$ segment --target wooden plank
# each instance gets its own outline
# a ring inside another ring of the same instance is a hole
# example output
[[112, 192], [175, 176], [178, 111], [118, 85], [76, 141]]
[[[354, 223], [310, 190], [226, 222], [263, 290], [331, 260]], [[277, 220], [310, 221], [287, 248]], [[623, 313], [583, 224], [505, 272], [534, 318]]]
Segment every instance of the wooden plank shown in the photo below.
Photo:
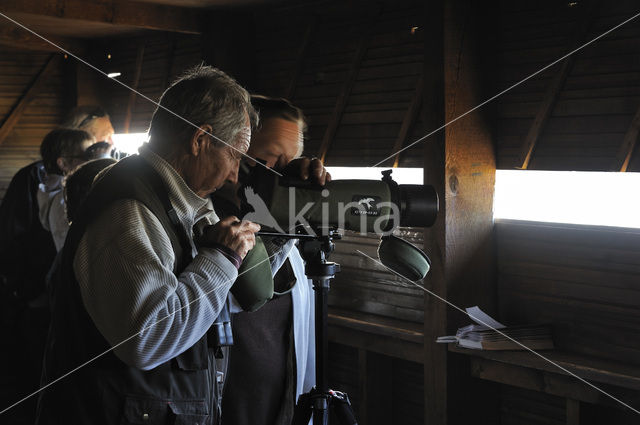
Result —
[[89, 1], [81, 0], [3, 0], [2, 4], [3, 12], [10, 14], [18, 13], [97, 23], [166, 31], [196, 34], [200, 33], [201, 12], [196, 9], [171, 6], [166, 5], [116, 0]]
[[[553, 350], [545, 350], [540, 353], [548, 359], [582, 378], [596, 382], [633, 390], [640, 390], [640, 367], [622, 364], [618, 362], [608, 361], [590, 356], [585, 356], [567, 352], [561, 352]], [[569, 376], [572, 376], [555, 365], [528, 351], [495, 351], [471, 350], [450, 345], [449, 351], [474, 357], [478, 357], [502, 363]]]
[[138, 90], [144, 57], [145, 46], [142, 42], [137, 49], [135, 64], [134, 77], [130, 87], [134, 90], [129, 91], [129, 97], [126, 110], [125, 117], [123, 123], [123, 133], [129, 133], [129, 129], [133, 112], [138, 94], [135, 92]]
[[640, 106], [636, 112], [626, 133], [625, 134], [621, 145], [616, 156], [616, 160], [612, 168], [612, 171], [626, 172], [634, 152], [640, 130]]
[[54, 53], [48, 59], [14, 107], [9, 115], [5, 120], [0, 128], [0, 146], [2, 144], [21, 118], [26, 108], [35, 97], [39, 94], [39, 90], [51, 73], [56, 67], [58, 65], [60, 56]]
[[349, 313], [345, 314], [346, 310], [337, 311], [332, 308], [328, 318], [328, 324], [349, 328], [354, 330], [378, 335], [387, 338], [392, 338], [414, 343], [421, 344], [423, 339], [423, 334], [419, 330], [406, 328], [401, 321], [384, 320], [373, 320], [374, 315], [364, 315]]
[[[574, 58], [573, 55], [564, 60], [559, 71], [555, 74], [548, 87], [544, 98], [540, 105], [533, 122], [528, 131], [524, 141], [518, 162], [518, 168], [525, 170], [527, 169], [539, 138], [550, 116], [558, 96], [573, 65]], [[599, 0], [591, 0], [587, 5], [579, 27], [569, 45], [573, 49], [583, 40], [593, 20], [593, 13]]]
[[416, 121], [423, 97], [424, 93], [424, 71], [419, 77], [413, 97], [402, 122], [401, 127], [392, 149], [391, 154], [398, 152], [394, 157], [393, 164], [393, 168], [398, 168], [401, 153], [400, 151], [412, 129]]
[[374, 23], [380, 12], [380, 6], [372, 14], [366, 23], [356, 51], [351, 64], [348, 76], [340, 91], [335, 104], [333, 112], [329, 121], [318, 152], [318, 156], [321, 161], [325, 162], [326, 156], [333, 140], [341, 119], [352, 89], [356, 81], [359, 69], [366, 52]]
[[422, 344], [416, 344], [401, 339], [385, 338], [381, 338], [377, 335], [363, 332], [340, 326], [329, 325], [329, 338], [330, 342], [336, 342], [351, 347], [362, 348], [367, 350], [373, 352], [414, 362], [421, 362], [423, 358]]
[[[498, 362], [482, 358], [473, 357], [471, 363], [471, 373], [474, 377], [512, 386], [565, 398], [571, 398], [589, 403], [604, 405], [621, 409], [625, 409], [624, 407], [603, 394], [572, 377], [560, 374], [532, 369], [522, 366]], [[618, 398], [635, 405], [638, 400], [638, 392], [607, 386], [603, 387], [600, 383], [599, 387]]]

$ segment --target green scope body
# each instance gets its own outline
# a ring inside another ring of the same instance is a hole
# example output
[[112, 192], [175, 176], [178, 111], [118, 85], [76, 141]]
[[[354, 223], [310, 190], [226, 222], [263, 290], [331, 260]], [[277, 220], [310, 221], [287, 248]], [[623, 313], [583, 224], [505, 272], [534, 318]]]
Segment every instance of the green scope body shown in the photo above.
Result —
[[337, 180], [329, 182], [323, 187], [282, 179], [276, 178], [270, 192], [269, 212], [283, 231], [291, 233], [298, 222], [305, 221], [314, 229], [335, 228], [372, 233], [386, 232], [398, 226], [411, 227], [427, 227], [432, 225], [436, 218], [438, 210], [438, 197], [434, 187], [427, 185], [398, 185], [392, 179], [374, 180]]

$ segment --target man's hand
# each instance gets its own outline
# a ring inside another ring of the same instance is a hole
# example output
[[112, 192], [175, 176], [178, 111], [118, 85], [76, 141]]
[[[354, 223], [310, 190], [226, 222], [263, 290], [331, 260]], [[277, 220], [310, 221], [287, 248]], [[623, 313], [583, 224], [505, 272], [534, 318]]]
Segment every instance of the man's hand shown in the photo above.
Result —
[[287, 176], [292, 177], [298, 177], [305, 181], [308, 180], [321, 186], [324, 186], [327, 182], [331, 181], [331, 176], [323, 166], [322, 162], [316, 158], [301, 157], [293, 160], [287, 165], [283, 169], [282, 173]]
[[260, 225], [249, 221], [240, 221], [236, 216], [230, 216], [223, 219], [214, 225], [205, 227], [202, 236], [198, 239], [198, 243], [204, 246], [217, 243], [235, 251], [243, 260], [246, 255], [255, 245], [255, 233], [260, 230]]

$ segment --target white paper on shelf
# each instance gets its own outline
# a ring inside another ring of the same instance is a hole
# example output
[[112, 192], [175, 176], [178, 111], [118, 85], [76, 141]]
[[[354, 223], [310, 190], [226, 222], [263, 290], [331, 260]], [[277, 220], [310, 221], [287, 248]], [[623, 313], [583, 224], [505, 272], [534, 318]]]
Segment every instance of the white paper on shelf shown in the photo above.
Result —
[[478, 341], [473, 341], [469, 340], [469, 335], [471, 332], [492, 329], [501, 329], [507, 327], [485, 313], [477, 306], [466, 308], [467, 313], [475, 323], [458, 329], [456, 335], [442, 336], [437, 338], [436, 343], [450, 343], [457, 342], [462, 346], [466, 348], [482, 349], [482, 344]]
[[487, 326], [491, 328], [497, 329], [501, 329], [506, 327], [506, 326], [497, 321], [490, 316], [485, 313], [477, 306], [466, 308], [467, 313], [473, 321], [482, 326]]

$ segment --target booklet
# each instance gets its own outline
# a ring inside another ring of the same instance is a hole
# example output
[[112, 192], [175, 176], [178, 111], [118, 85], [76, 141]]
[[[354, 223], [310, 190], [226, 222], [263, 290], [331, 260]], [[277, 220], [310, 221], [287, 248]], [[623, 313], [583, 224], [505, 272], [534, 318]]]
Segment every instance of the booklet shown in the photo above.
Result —
[[529, 350], [554, 349], [551, 327], [547, 325], [526, 325], [507, 327], [482, 311], [478, 306], [466, 308], [467, 313], [475, 323], [458, 329], [456, 335], [437, 337], [436, 343], [456, 343], [460, 346], [465, 348], [487, 350]]

